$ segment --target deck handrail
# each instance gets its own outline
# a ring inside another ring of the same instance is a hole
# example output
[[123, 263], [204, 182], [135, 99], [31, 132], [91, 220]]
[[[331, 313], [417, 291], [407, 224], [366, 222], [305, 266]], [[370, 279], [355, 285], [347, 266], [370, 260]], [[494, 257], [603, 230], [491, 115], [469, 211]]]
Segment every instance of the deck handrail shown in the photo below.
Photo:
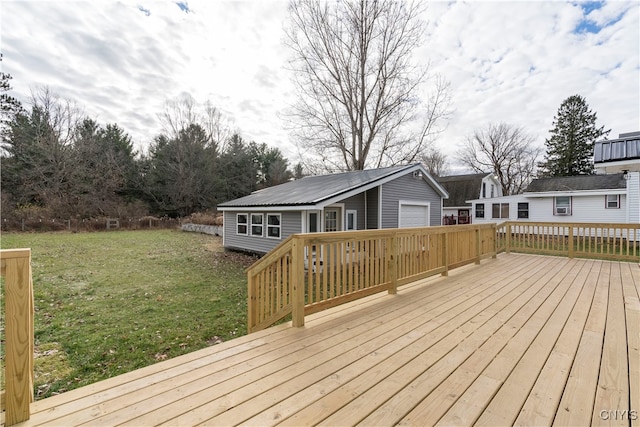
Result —
[[320, 233], [295, 234], [290, 236], [271, 252], [247, 269], [248, 281], [248, 331], [252, 332], [265, 328], [291, 314], [293, 326], [304, 326], [304, 316], [350, 301], [385, 290], [392, 294], [396, 293], [398, 287], [415, 280], [437, 274], [447, 275], [449, 270], [491, 256], [495, 257], [497, 252], [496, 224], [473, 224], [467, 225], [397, 229], [386, 229]]
[[634, 261], [640, 261], [640, 224], [616, 223], [598, 223], [594, 222], [586, 223], [554, 222], [508, 221], [498, 226], [498, 246], [508, 252], [517, 252], [566, 256], [570, 258], [579, 257]]
[[0, 272], [5, 281], [5, 364], [4, 368], [5, 388], [3, 392], [1, 409], [5, 412], [5, 424], [9, 426], [30, 419], [30, 404], [34, 399], [33, 391], [34, 323], [34, 307], [31, 264], [31, 249], [11, 249], [9, 250], [0, 250]]

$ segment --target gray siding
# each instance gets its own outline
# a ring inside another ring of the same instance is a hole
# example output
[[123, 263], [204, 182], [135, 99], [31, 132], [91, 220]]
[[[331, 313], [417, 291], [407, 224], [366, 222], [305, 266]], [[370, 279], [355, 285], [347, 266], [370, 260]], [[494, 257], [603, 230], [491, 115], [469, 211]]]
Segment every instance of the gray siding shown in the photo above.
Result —
[[366, 219], [365, 214], [365, 206], [366, 206], [364, 193], [361, 193], [344, 200], [338, 203], [344, 203], [345, 210], [344, 214], [346, 217], [346, 210], [357, 210], [357, 229], [360, 230], [365, 229], [365, 223]]
[[[238, 213], [252, 213], [244, 211], [224, 211], [224, 244], [226, 248], [244, 250], [259, 253], [267, 253], [290, 235], [301, 232], [302, 228], [300, 211], [284, 212], [268, 212], [270, 214], [281, 214], [281, 239], [276, 239], [261, 237], [238, 235], [236, 231], [236, 221]], [[266, 234], [266, 225], [263, 234]], [[265, 216], [267, 212], [262, 212]], [[266, 223], [266, 216], [264, 220]]]
[[375, 187], [375, 188], [368, 190], [366, 194], [367, 210], [367, 216], [366, 229], [379, 229], [378, 219], [379, 221], [379, 187]]
[[382, 185], [382, 228], [397, 228], [399, 223], [398, 213], [399, 201], [404, 200], [421, 201], [430, 203], [430, 226], [441, 225], [441, 196], [423, 179], [414, 178], [411, 173], [391, 181]]

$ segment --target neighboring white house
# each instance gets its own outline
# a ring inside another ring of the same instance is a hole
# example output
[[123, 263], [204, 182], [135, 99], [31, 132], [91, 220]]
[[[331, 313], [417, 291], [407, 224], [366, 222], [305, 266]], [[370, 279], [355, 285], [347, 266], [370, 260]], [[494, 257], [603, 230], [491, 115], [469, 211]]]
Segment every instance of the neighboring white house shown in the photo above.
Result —
[[510, 220], [539, 222], [544, 221], [626, 223], [640, 223], [640, 131], [621, 135], [617, 140], [597, 141], [594, 148], [594, 161], [598, 174], [567, 177], [544, 178], [533, 180], [524, 193], [519, 195], [497, 197], [490, 199], [477, 199], [469, 200], [473, 208], [473, 222], [500, 222]]
[[469, 174], [438, 177], [436, 179], [448, 192], [449, 198], [443, 200], [443, 224], [447, 225], [458, 224], [468, 224], [472, 223], [472, 204], [467, 200], [477, 198], [483, 199], [502, 196], [502, 188], [495, 176], [490, 173], [480, 173], [476, 174]]

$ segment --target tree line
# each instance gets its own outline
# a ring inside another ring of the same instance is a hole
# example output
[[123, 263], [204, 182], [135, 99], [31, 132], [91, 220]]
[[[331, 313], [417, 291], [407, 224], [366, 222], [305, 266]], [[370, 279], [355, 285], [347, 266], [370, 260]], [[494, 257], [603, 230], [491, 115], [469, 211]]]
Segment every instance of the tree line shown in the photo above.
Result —
[[[213, 104], [198, 105], [190, 98], [168, 101], [159, 116], [164, 127], [145, 153], [137, 153], [130, 136], [116, 123], [102, 125], [82, 114], [78, 106], [42, 87], [34, 92], [28, 110], [7, 93], [11, 76], [3, 73], [0, 88], [2, 139], [2, 216], [46, 210], [45, 216], [61, 218], [103, 216], [132, 217], [147, 214], [176, 217], [215, 208], [217, 204], [302, 175], [302, 164], [297, 164], [293, 172], [279, 149], [244, 139]], [[414, 0], [399, 2], [391, 0], [325, 3], [317, 0], [291, 0], [289, 7], [289, 19], [284, 38], [291, 54], [289, 64], [297, 97], [286, 116], [291, 134], [297, 141], [305, 171], [316, 173], [374, 168], [422, 161], [433, 176], [447, 175], [449, 159], [433, 146], [451, 114], [451, 86], [444, 78], [413, 62], [415, 52], [425, 38], [422, 2]], [[454, 158], [469, 171], [496, 174], [505, 195], [521, 193], [535, 176], [560, 176], [593, 173], [593, 143], [610, 132], [596, 125], [596, 117], [580, 94], [565, 99], [553, 121], [542, 162], [543, 149], [526, 130], [503, 121], [470, 131]]]
[[[81, 110], [73, 101], [61, 98], [44, 86], [33, 92], [28, 110], [7, 95], [3, 100], [1, 198], [3, 218], [33, 216], [53, 218], [134, 217], [147, 215], [179, 217], [214, 209], [219, 203], [246, 195], [258, 189], [288, 181], [294, 176], [287, 161], [279, 149], [244, 139], [237, 130], [233, 130], [217, 109], [208, 104], [200, 108], [191, 98], [167, 102], [164, 113], [159, 114], [165, 128], [152, 142], [147, 153], [137, 152], [130, 136], [116, 123], [100, 124], [93, 119], [82, 115]], [[7, 89], [9, 76], [3, 75], [3, 81]]]

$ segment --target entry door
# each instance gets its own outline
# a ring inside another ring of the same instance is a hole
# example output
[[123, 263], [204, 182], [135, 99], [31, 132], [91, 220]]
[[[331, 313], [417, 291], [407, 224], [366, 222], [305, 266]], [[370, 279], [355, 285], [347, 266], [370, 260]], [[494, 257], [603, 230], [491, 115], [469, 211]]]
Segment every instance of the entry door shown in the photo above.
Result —
[[324, 227], [324, 232], [341, 231], [341, 208], [325, 208]]

